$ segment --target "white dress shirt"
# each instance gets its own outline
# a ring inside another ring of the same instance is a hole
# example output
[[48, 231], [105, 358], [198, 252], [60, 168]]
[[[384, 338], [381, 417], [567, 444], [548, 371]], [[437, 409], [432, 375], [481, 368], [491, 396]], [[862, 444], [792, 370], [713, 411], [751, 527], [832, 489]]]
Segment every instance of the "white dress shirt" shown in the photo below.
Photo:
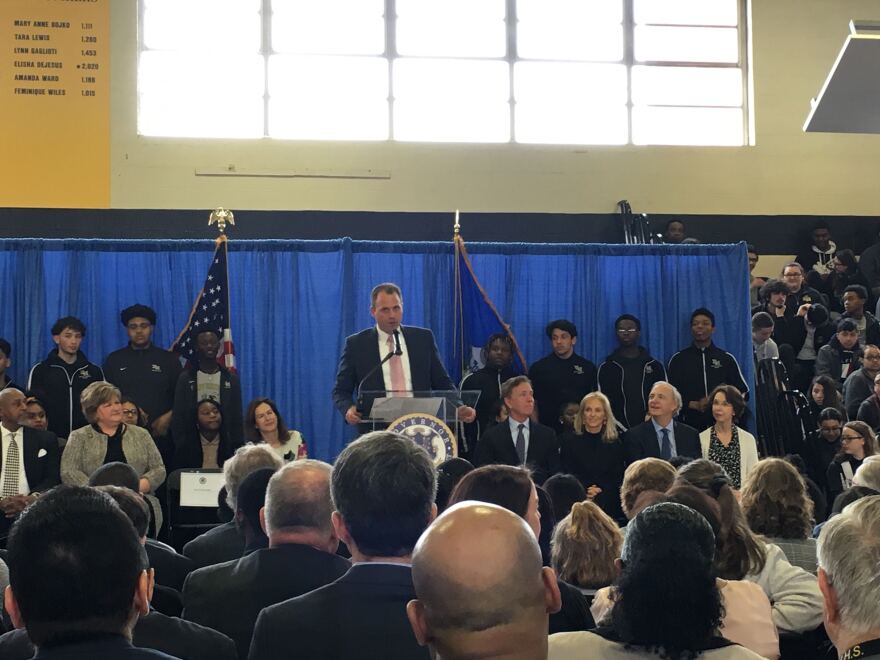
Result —
[[12, 435], [12, 432], [8, 430], [5, 426], [0, 425], [0, 432], [2, 432], [2, 471], [0, 471], [0, 485], [1, 487], [8, 469], [17, 469], [19, 472], [19, 494], [24, 495], [28, 495], [30, 491], [24, 468], [24, 445], [23, 438], [24, 428], [22, 427], [15, 431], [15, 439], [18, 447], [19, 459], [17, 466], [10, 466], [7, 457]]
[[[405, 385], [404, 389], [408, 391], [412, 391], [412, 382], [410, 365], [407, 348], [402, 330], [398, 332], [398, 336], [402, 353], [400, 357], [402, 365]], [[391, 337], [393, 346], [393, 334], [385, 333], [377, 324], [376, 328], [378, 333], [378, 344], [380, 359], [384, 359], [387, 355], [389, 351], [387, 343], [388, 338]], [[382, 365], [382, 370], [385, 389], [391, 392], [392, 388], [390, 359]]]
[[524, 458], [528, 456], [530, 433], [529, 418], [527, 418], [522, 422], [518, 422], [508, 415], [508, 421], [511, 433], [512, 441], [515, 449], [520, 424], [524, 425], [523, 432], [523, 436], [525, 441], [524, 454]]

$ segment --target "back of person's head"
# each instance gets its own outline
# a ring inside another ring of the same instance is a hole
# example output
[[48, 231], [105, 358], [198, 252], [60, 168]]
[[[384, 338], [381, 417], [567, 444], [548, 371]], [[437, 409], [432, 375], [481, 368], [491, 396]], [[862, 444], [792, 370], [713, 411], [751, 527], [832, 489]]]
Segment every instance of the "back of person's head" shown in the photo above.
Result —
[[140, 539], [145, 539], [150, 521], [150, 512], [149, 505], [139, 493], [126, 487], [108, 485], [96, 486], [96, 489], [110, 496], [132, 523]]
[[[880, 565], [880, 494], [863, 498], [845, 508], [843, 512], [829, 520], [823, 527], [817, 542], [817, 552], [820, 586], [825, 596], [826, 612], [826, 622], [845, 629], [852, 637], [880, 631], [880, 578], [877, 570]], [[835, 613], [829, 612], [828, 590], [832, 588], [836, 596]], [[829, 629], [829, 636], [836, 642], [833, 630]]]
[[775, 324], [773, 318], [766, 312], [756, 312], [752, 317], [752, 330], [754, 330], [773, 328]]
[[439, 657], [470, 659], [504, 657], [514, 651], [522, 657], [546, 657], [548, 613], [558, 611], [560, 604], [558, 587], [552, 570], [542, 567], [541, 556], [535, 537], [522, 518], [500, 507], [486, 503], [466, 502], [449, 507], [421, 536], [413, 552], [412, 573], [417, 599], [408, 604], [407, 613], [419, 644], [431, 644]]
[[333, 535], [331, 518], [333, 507], [330, 492], [330, 477], [332, 468], [329, 464], [313, 459], [301, 459], [287, 464], [275, 473], [269, 481], [265, 498], [265, 510], [264, 514], [266, 531], [271, 540], [275, 536], [287, 533], [297, 533], [312, 531], [325, 535]]
[[785, 455], [783, 459], [794, 467], [803, 478], [807, 473], [806, 463], [800, 454], [794, 454], [790, 453]]
[[688, 652], [704, 648], [720, 624], [723, 608], [716, 584], [713, 563], [715, 540], [710, 525], [701, 514], [684, 505], [668, 502], [654, 505], [643, 510], [628, 524], [621, 554], [621, 573], [615, 584], [615, 599], [611, 614], [611, 625], [624, 643], [663, 653], [665, 657], [689, 657]]
[[502, 507], [525, 519], [533, 486], [529, 470], [518, 467], [494, 464], [478, 468], [463, 477], [451, 494], [449, 506], [468, 500], [491, 503]]
[[591, 501], [582, 501], [574, 504], [570, 513], [559, 521], [553, 533], [551, 558], [553, 566], [560, 578], [582, 588], [595, 589], [607, 586], [613, 581], [616, 575], [615, 561], [619, 556], [623, 540], [623, 536], [617, 524], [598, 505]]
[[684, 505], [692, 509], [703, 516], [709, 524], [716, 538], [721, 532], [721, 510], [717, 501], [700, 489], [685, 483], [681, 483], [673, 486], [664, 494], [666, 501]]
[[814, 326], [821, 326], [827, 323], [830, 317], [828, 309], [824, 305], [817, 303], [813, 303], [807, 311], [806, 318], [809, 323]]
[[876, 490], [868, 487], [855, 485], [838, 494], [834, 500], [829, 518], [839, 514], [849, 505], [860, 499], [880, 494], [880, 490]]
[[59, 486], [46, 493], [23, 512], [13, 527], [8, 542], [11, 594], [7, 592], [6, 604], [16, 625], [26, 627], [30, 638], [36, 646], [64, 643], [95, 633], [121, 634], [129, 637], [138, 614], [144, 614], [148, 605], [145, 598], [140, 598], [148, 581], [146, 556], [132, 523], [109, 496], [91, 487]]
[[865, 458], [862, 464], [857, 469], [853, 478], [853, 485], [868, 487], [874, 490], [880, 491], [880, 455], [874, 454]]
[[268, 538], [263, 531], [260, 521], [260, 510], [264, 507], [267, 488], [270, 480], [276, 472], [276, 468], [259, 468], [246, 476], [242, 481], [238, 489], [237, 500], [236, 520], [240, 528], [252, 535], [251, 539], [260, 545], [268, 545]]
[[136, 470], [128, 463], [116, 462], [111, 462], [101, 466], [90, 476], [88, 485], [93, 487], [104, 486], [116, 486], [129, 489], [135, 492], [139, 492], [139, 476]]
[[237, 510], [237, 498], [239, 487], [246, 476], [257, 469], [269, 467], [276, 470], [281, 467], [283, 461], [271, 448], [264, 444], [246, 444], [236, 450], [235, 454], [224, 462], [223, 466], [227, 503], [233, 512]]
[[447, 508], [450, 495], [457, 484], [463, 476], [475, 468], [470, 462], [463, 458], [457, 457], [453, 457], [439, 464], [436, 469], [437, 475], [437, 489], [436, 502], [439, 513]]
[[573, 505], [586, 499], [586, 491], [583, 484], [572, 474], [556, 474], [547, 479], [542, 486], [551, 498], [555, 520], [560, 521], [570, 513]]
[[632, 517], [631, 512], [639, 495], [643, 492], [650, 490], [664, 492], [672, 486], [676, 476], [675, 470], [670, 463], [658, 458], [649, 457], [635, 461], [626, 468], [620, 492], [622, 510], [628, 519]]
[[775, 458], [767, 458], [758, 462], [744, 482], [741, 494], [741, 505], [750, 528], [753, 532], [769, 537], [788, 539], [805, 539], [811, 536], [812, 526], [813, 502], [808, 496], [803, 478], [795, 467], [783, 459]]
[[716, 540], [717, 546], [715, 560], [718, 577], [733, 580], [743, 579], [747, 575], [759, 574], [763, 569], [766, 559], [766, 551], [763, 542], [758, 539], [749, 527], [727, 475], [722, 467], [715, 463], [706, 459], [696, 459], [679, 469], [677, 483], [684, 482], [702, 490], [715, 499], [720, 507], [721, 515], [721, 530]]
[[339, 455], [333, 467], [331, 478], [331, 492], [334, 505], [359, 551], [364, 555], [382, 557], [402, 557], [410, 554], [414, 545], [435, 514], [436, 476], [433, 462], [426, 451], [404, 436], [389, 431], [377, 431], [365, 435], [348, 445]]

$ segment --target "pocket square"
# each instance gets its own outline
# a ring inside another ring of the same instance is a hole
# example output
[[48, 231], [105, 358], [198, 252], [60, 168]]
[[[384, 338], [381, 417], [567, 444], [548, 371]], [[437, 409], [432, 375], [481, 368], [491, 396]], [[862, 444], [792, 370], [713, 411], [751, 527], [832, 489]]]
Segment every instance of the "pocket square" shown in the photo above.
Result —
[[47, 450], [43, 448], [41, 448], [38, 452], [37, 457], [40, 458], [47, 456]]

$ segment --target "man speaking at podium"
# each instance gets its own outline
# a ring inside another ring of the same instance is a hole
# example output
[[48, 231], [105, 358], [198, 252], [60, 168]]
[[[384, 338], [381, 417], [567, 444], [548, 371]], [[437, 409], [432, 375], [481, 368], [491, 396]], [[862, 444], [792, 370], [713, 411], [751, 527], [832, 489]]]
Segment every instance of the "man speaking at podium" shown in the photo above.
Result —
[[[353, 396], [358, 397], [361, 392], [386, 391], [389, 396], [403, 396], [405, 391], [456, 390], [442, 363], [432, 332], [424, 328], [401, 325], [403, 310], [401, 289], [393, 283], [383, 283], [374, 287], [371, 293], [371, 313], [377, 325], [348, 337], [339, 362], [333, 396], [334, 403], [349, 425], [358, 425], [370, 411], [373, 397], [366, 397], [360, 410]], [[459, 420], [472, 422], [476, 417], [475, 409], [461, 405], [458, 409]]]

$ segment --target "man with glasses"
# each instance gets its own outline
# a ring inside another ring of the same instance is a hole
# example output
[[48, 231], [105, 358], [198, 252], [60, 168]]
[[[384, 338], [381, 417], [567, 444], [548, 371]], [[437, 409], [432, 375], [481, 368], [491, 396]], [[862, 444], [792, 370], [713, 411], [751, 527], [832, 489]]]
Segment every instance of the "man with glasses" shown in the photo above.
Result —
[[166, 437], [170, 427], [175, 388], [181, 369], [179, 361], [173, 353], [155, 346], [152, 342], [152, 334], [156, 321], [156, 312], [148, 306], [136, 304], [121, 311], [121, 322], [126, 328], [129, 340], [128, 345], [108, 355], [104, 365], [104, 372], [107, 380], [117, 386], [123, 394], [131, 396], [148, 416], [150, 427], [155, 437]]
[[598, 387], [609, 399], [615, 418], [628, 429], [644, 422], [646, 417], [648, 396], [655, 383], [666, 380], [666, 372], [662, 363], [652, 357], [645, 348], [640, 345], [640, 320], [633, 315], [623, 314], [615, 320], [616, 337], [619, 345], [600, 366], [598, 372]]
[[803, 305], [817, 303], [825, 304], [823, 297], [819, 292], [805, 283], [805, 273], [804, 268], [799, 262], [790, 262], [785, 265], [782, 272], [782, 279], [789, 291], [786, 301], [787, 308], [792, 312], [797, 312]]
[[825, 408], [820, 413], [818, 419], [818, 428], [809, 433], [806, 437], [804, 447], [801, 453], [807, 466], [808, 476], [827, 494], [828, 490], [827, 475], [827, 469], [832, 460], [840, 451], [840, 437], [844, 421], [842, 413], [834, 408]]
[[842, 390], [848, 419], [856, 419], [860, 406], [873, 392], [875, 379], [880, 373], [880, 348], [873, 344], [868, 344], [864, 350], [862, 367], [854, 372], [844, 381]]

